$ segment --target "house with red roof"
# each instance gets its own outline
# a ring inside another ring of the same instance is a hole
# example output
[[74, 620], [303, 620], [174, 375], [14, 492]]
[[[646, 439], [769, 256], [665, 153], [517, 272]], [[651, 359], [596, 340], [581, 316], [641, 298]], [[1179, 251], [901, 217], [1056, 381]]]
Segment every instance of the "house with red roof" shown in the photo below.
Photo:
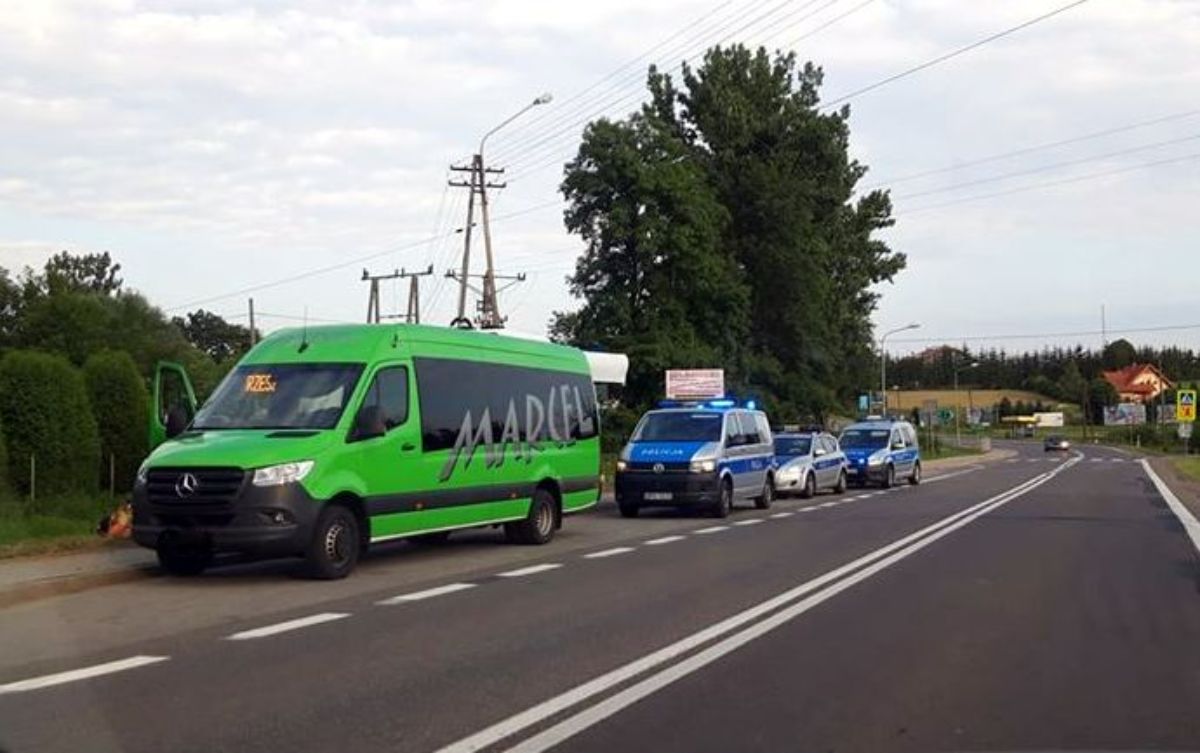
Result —
[[1111, 371], [1104, 371], [1102, 375], [1118, 392], [1121, 402], [1136, 403], [1154, 402], [1160, 394], [1173, 388], [1172, 382], [1153, 364], [1132, 364], [1124, 368]]

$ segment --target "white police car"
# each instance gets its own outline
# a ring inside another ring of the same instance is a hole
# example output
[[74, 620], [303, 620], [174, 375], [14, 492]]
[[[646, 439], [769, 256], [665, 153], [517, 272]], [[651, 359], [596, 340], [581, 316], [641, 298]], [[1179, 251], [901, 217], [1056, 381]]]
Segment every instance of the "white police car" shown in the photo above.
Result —
[[615, 486], [616, 501], [623, 517], [636, 517], [642, 508], [653, 506], [679, 506], [705, 510], [719, 517], [726, 517], [737, 500], [753, 500], [759, 509], [771, 507], [775, 495], [774, 454], [771, 431], [765, 414], [755, 409], [752, 401], [741, 407], [733, 400], [714, 400], [704, 403], [666, 407], [647, 412], [641, 419], [618, 459]]
[[851, 425], [842, 432], [839, 441], [848, 461], [849, 480], [856, 484], [876, 483], [885, 488], [893, 486], [898, 479], [906, 479], [913, 485], [920, 484], [922, 471], [919, 444], [916, 431], [910, 423], [903, 421], [879, 420], [870, 420]]
[[799, 492], [802, 497], [811, 499], [819, 490], [828, 489], [837, 494], [845, 493], [848, 483], [847, 460], [837, 441], [832, 435], [818, 431], [797, 433], [775, 433], [776, 488], [780, 495]]

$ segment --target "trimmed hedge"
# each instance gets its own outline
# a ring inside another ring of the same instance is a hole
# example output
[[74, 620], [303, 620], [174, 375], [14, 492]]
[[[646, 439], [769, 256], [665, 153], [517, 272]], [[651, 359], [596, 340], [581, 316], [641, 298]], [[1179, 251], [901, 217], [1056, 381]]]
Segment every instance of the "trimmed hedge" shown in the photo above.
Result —
[[8, 489], [8, 461], [6, 445], [2, 423], [0, 423], [0, 497], [4, 496]]
[[29, 463], [31, 454], [36, 457], [36, 485], [38, 502], [50, 495], [66, 492], [90, 493], [96, 491], [100, 458], [99, 436], [81, 372], [62, 357], [31, 351], [11, 351], [0, 360], [0, 422], [4, 427], [9, 463], [9, 478], [16, 491], [27, 495], [30, 485]]
[[109, 478], [109, 458], [113, 457], [115, 473], [115, 489], [125, 491], [132, 488], [138, 466], [147, 454], [148, 394], [145, 384], [132, 357], [125, 351], [106, 350], [94, 354], [87, 359], [83, 371], [93, 415], [98, 427], [101, 453], [99, 471], [101, 486], [107, 489]]

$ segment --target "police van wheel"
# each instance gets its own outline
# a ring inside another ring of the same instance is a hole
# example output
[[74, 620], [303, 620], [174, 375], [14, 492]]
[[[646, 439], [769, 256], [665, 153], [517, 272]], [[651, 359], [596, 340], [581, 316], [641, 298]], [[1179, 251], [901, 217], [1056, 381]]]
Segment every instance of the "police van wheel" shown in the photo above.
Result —
[[170, 542], [166, 542], [159, 545], [156, 551], [158, 562], [161, 568], [171, 575], [188, 577], [200, 575], [213, 561], [213, 552], [206, 548], [186, 548]]
[[520, 521], [505, 524], [505, 536], [513, 543], [525, 545], [539, 545], [547, 543], [553, 538], [556, 527], [556, 515], [554, 499], [548, 490], [539, 487], [534, 493], [527, 517]]
[[804, 486], [801, 494], [801, 498], [806, 499], [810, 499], [814, 497], [817, 490], [815, 477], [810, 473], [806, 475]]
[[331, 504], [324, 507], [318, 517], [311, 540], [305, 554], [305, 568], [308, 576], [315, 579], [330, 580], [343, 578], [350, 574], [356, 566], [362, 547], [359, 521], [351, 510], [339, 504]]
[[634, 518], [638, 517], [640, 509], [636, 504], [628, 503], [618, 503], [619, 510], [622, 517], [627, 518]]
[[908, 480], [911, 485], [915, 486], [920, 484], [922, 479], [922, 470], [919, 462], [914, 464], [913, 470]]
[[891, 488], [895, 485], [895, 467], [889, 464], [885, 470], [885, 474], [881, 483], [881, 487], [886, 489]]
[[733, 488], [730, 480], [726, 479], [721, 483], [721, 487], [718, 499], [712, 509], [713, 516], [719, 518], [725, 518], [729, 516], [731, 512], [733, 503]]
[[755, 499], [755, 508], [762, 510], [769, 509], [773, 503], [775, 495], [774, 483], [772, 478], [768, 476], [765, 482], [761, 495]]
[[844, 470], [840, 472], [838, 481], [833, 490], [835, 494], [841, 495], [847, 491], [848, 485], [848, 478], [846, 473]]

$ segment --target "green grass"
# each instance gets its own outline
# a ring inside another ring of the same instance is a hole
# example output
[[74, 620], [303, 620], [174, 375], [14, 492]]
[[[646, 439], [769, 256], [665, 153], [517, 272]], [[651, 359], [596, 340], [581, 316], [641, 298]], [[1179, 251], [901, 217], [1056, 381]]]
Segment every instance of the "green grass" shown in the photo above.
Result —
[[1174, 466], [1181, 476], [1193, 481], [1200, 481], [1200, 457], [1181, 457], [1172, 459]]
[[110, 511], [111, 507], [104, 494], [91, 495], [67, 495], [37, 500], [36, 504], [6, 496], [0, 499], [0, 558], [22, 555], [45, 553], [88, 547], [104, 541], [93, 532], [100, 517]]
[[933, 460], [956, 457], [978, 455], [982, 454], [979, 449], [967, 447], [959, 447], [943, 439], [931, 445], [927, 443], [922, 445], [921, 450], [922, 458], [926, 460]]

